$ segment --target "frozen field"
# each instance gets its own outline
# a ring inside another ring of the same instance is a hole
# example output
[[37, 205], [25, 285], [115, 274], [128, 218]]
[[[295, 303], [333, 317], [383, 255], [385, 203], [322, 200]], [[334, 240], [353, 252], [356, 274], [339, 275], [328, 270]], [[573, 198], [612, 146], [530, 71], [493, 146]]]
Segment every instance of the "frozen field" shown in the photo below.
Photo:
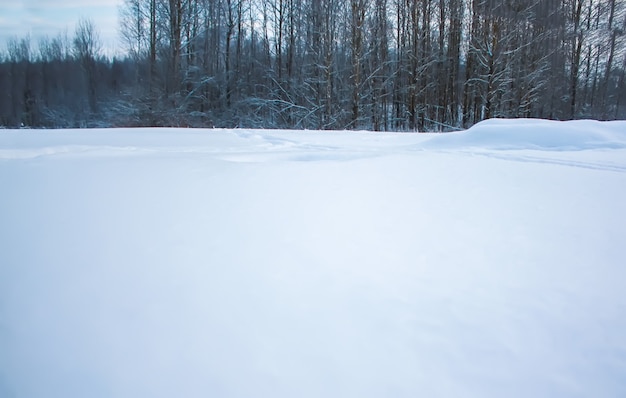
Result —
[[626, 122], [551, 122], [535, 120], [490, 120], [464, 132], [438, 135], [295, 131], [150, 129], [79, 130], [0, 130], [0, 398], [158, 398], [233, 397], [338, 398], [357, 397], [626, 397]]

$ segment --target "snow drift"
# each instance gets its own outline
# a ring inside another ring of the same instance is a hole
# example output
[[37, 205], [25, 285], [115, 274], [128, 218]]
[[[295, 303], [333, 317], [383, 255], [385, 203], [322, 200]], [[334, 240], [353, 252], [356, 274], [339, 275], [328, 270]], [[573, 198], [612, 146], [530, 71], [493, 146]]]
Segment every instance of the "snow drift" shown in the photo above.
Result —
[[444, 137], [440, 136], [435, 138], [425, 145], [429, 148], [447, 148], [470, 147], [493, 149], [534, 149], [567, 151], [597, 149], [618, 149], [626, 147], [626, 123], [622, 121], [601, 122], [589, 120], [561, 122], [536, 119], [490, 119], [479, 123], [466, 131], [448, 134]]
[[485, 397], [624, 396], [626, 392], [626, 320], [625, 265], [626, 174], [625, 123], [520, 121], [494, 120], [460, 133], [438, 135], [238, 130], [131, 129], [72, 131], [0, 131], [0, 396], [13, 398], [98, 397], [381, 397]]

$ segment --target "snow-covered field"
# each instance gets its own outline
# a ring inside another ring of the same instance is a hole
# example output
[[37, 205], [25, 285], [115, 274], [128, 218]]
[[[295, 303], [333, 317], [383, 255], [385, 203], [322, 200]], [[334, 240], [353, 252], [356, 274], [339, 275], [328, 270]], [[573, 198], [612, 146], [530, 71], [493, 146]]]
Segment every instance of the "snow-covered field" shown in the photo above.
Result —
[[626, 122], [552, 122], [533, 120], [490, 120], [464, 132], [443, 135], [334, 132], [144, 129], [30, 131], [0, 130], [0, 398], [10, 398], [385, 397], [626, 397]]

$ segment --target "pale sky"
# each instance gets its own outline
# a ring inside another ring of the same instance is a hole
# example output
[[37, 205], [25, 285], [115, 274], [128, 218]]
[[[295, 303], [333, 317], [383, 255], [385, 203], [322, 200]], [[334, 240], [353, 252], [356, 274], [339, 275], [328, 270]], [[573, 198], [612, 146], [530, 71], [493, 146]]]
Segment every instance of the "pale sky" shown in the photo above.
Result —
[[99, 32], [103, 45], [108, 53], [113, 53], [119, 45], [118, 20], [118, 8], [123, 0], [0, 0], [0, 48], [4, 48], [9, 37], [23, 37], [30, 34], [33, 49], [37, 48], [37, 40], [46, 35], [53, 37], [60, 33], [66, 31], [69, 37], [72, 37], [77, 23], [80, 18], [88, 18], [92, 20]]

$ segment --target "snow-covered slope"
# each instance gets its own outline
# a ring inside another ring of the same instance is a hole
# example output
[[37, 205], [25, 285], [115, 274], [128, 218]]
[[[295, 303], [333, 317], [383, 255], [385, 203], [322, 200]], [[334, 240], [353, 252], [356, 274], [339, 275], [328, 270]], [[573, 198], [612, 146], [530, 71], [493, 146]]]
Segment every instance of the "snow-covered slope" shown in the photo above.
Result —
[[533, 120], [496, 120], [483, 123], [465, 132], [442, 135], [231, 130], [121, 129], [116, 130], [0, 131], [0, 398], [123, 397], [541, 397], [571, 396], [618, 397], [626, 395], [626, 140], [626, 122], [552, 122]]

